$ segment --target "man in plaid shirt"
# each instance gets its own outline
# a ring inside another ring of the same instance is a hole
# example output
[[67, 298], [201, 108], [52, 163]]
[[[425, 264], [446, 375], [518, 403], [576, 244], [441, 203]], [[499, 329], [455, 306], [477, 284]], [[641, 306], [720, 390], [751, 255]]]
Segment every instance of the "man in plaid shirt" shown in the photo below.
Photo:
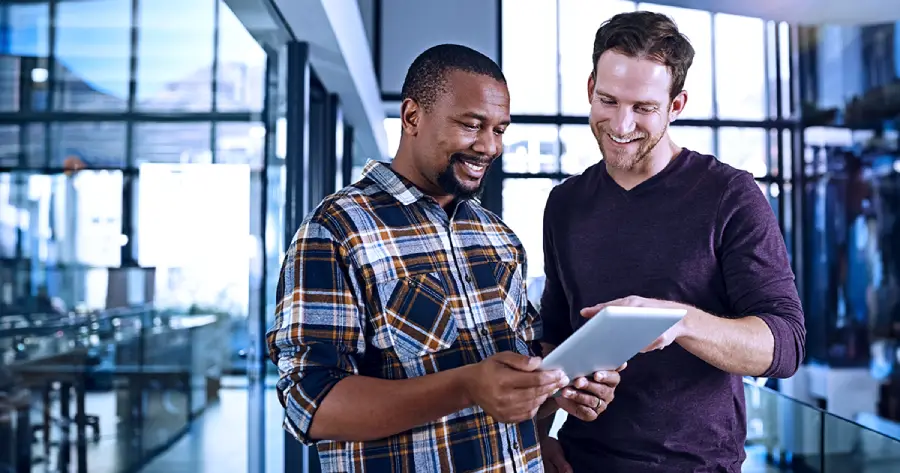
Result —
[[268, 334], [270, 355], [281, 371], [278, 392], [286, 411], [285, 428], [302, 443], [317, 444], [322, 471], [416, 471], [541, 472], [543, 468], [534, 417], [553, 414], [559, 406], [581, 419], [593, 420], [611, 400], [619, 373], [606, 373], [603, 383], [581, 378], [560, 397], [547, 398], [570, 383], [561, 372], [539, 371], [541, 322], [525, 296], [526, 255], [520, 240], [498, 217], [482, 208], [476, 200], [488, 167], [502, 152], [502, 135], [509, 123], [509, 96], [504, 76], [494, 61], [464, 46], [442, 45], [427, 50], [412, 63], [403, 87], [401, 113], [403, 136], [392, 164], [369, 162], [360, 181], [325, 199], [303, 222], [287, 252], [279, 282], [275, 324]]

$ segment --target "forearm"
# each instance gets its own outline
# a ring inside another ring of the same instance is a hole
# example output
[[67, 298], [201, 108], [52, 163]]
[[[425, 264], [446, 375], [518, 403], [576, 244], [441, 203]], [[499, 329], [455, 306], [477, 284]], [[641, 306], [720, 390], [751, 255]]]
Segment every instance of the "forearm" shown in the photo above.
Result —
[[371, 441], [391, 436], [431, 422], [473, 405], [465, 392], [463, 380], [466, 368], [458, 368], [421, 377], [403, 380], [386, 380], [362, 376], [350, 376], [338, 382], [324, 398], [311, 423], [309, 435], [312, 439], [323, 439], [341, 441]]
[[555, 415], [558, 410], [558, 405], [554, 399], [550, 397], [541, 408], [537, 417], [536, 421], [539, 438], [539, 441], [549, 437], [551, 428], [556, 416]]
[[746, 376], [758, 376], [764, 373], [772, 364], [774, 353], [774, 336], [766, 323], [758, 317], [749, 316], [738, 319], [729, 319], [717, 317], [695, 309], [690, 309], [684, 320], [685, 332], [677, 341], [686, 350], [710, 364], [724, 371], [734, 374]]

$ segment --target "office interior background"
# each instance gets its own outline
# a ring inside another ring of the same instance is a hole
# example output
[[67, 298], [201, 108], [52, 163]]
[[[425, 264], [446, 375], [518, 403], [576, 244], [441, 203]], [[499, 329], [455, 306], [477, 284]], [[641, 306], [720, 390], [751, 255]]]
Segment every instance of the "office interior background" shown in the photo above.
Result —
[[541, 213], [550, 188], [601, 159], [588, 126], [584, 90], [595, 28], [615, 13], [640, 9], [668, 13], [692, 42], [697, 55], [687, 79], [688, 107], [670, 129], [677, 143], [751, 172], [770, 201], [783, 231], [807, 315], [808, 357], [801, 371], [789, 380], [746, 379], [748, 455], [744, 471], [900, 471], [900, 16], [898, 5], [877, 0], [766, 1], [661, 0], [657, 3], [605, 0], [5, 0], [0, 13], [0, 472], [317, 472], [316, 454], [285, 435], [274, 383], [278, 374], [267, 358], [262, 335], [273, 320], [275, 289], [283, 253], [304, 215], [326, 195], [356, 180], [367, 159], [390, 159], [399, 143], [399, 93], [406, 69], [416, 55], [431, 45], [450, 41], [472, 46], [499, 62], [509, 81], [513, 121], [504, 137], [504, 156], [489, 173], [482, 204], [501, 215], [522, 239], [529, 256], [528, 295], [537, 304], [542, 286]]

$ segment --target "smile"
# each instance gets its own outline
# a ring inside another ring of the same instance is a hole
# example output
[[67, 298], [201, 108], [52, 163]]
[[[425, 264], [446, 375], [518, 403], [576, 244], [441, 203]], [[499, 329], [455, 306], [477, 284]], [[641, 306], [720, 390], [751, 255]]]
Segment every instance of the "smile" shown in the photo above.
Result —
[[627, 144], [642, 138], [640, 136], [636, 137], [628, 138], [620, 138], [615, 136], [608, 133], [607, 134], [610, 138], [612, 140], [617, 143], [622, 144]]
[[484, 165], [478, 165], [466, 162], [462, 163], [474, 173], [481, 173], [487, 167]]

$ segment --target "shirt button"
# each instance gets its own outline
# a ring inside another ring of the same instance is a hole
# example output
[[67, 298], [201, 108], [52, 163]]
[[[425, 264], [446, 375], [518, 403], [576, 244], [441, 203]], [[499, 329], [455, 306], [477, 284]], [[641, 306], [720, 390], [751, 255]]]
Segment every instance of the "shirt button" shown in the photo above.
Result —
[[467, 274], [465, 277], [466, 282], [471, 282], [471, 279], [470, 275]]
[[513, 444], [513, 449], [517, 451], [519, 450], [519, 445], [517, 442]]
[[487, 336], [489, 332], [488, 331], [486, 328], [482, 328], [480, 332], [482, 336]]

